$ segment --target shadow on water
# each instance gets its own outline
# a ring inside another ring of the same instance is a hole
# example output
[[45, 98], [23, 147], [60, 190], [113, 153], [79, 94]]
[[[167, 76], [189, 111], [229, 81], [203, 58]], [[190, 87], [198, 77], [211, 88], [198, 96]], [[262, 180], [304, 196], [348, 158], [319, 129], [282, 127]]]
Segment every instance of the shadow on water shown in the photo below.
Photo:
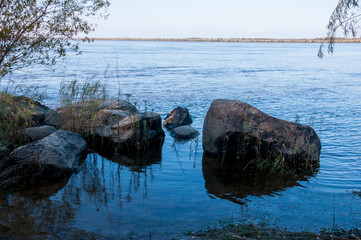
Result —
[[246, 204], [248, 196], [261, 196], [268, 195], [270, 196], [279, 194], [279, 192], [284, 191], [288, 188], [297, 187], [295, 186], [303, 187], [298, 181], [307, 181], [310, 177], [314, 176], [317, 170], [312, 172], [280, 176], [273, 174], [268, 176], [261, 172], [256, 172], [248, 170], [244, 170], [243, 168], [236, 168], [233, 166], [222, 166], [216, 158], [203, 154], [202, 165], [203, 176], [205, 180], [205, 186], [210, 196], [228, 200], [235, 203], [242, 205]]

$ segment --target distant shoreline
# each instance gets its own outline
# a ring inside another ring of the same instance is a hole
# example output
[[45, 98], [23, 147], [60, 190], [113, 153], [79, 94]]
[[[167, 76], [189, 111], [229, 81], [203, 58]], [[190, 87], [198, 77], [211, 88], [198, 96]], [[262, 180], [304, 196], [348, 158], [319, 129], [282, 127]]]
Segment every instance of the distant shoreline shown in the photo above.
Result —
[[[327, 43], [327, 39], [323, 38], [314, 38], [310, 39], [306, 38], [298, 39], [287, 39], [265, 38], [89, 38], [90, 40], [99, 41], [142, 41], [165, 42], [239, 42], [248, 43], [246, 42], [255, 43]], [[361, 38], [336, 38], [334, 43], [361, 43]], [[76, 40], [82, 40], [81, 38]]]

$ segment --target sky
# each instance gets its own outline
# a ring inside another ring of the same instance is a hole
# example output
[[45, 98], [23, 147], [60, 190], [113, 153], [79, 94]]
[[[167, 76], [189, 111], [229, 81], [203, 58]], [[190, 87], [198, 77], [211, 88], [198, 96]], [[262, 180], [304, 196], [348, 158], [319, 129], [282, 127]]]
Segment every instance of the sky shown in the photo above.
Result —
[[215, 0], [132, 0], [110, 0], [111, 4], [108, 10], [110, 15], [107, 20], [92, 19], [97, 25], [96, 31], [90, 34], [91, 37], [121, 38], [131, 37], [136, 38], [187, 38], [191, 37], [214, 38], [308, 38], [323, 37], [327, 34], [326, 25], [333, 10], [339, 0]]

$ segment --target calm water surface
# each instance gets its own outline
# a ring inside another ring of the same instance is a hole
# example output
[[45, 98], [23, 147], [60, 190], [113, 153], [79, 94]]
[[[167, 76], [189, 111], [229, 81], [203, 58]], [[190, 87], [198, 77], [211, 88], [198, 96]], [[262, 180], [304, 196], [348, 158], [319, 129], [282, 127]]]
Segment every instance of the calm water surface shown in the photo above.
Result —
[[90, 45], [80, 44], [84, 55], [70, 57], [57, 65], [54, 71], [42, 68], [14, 73], [11, 78], [17, 82], [34, 85], [47, 92], [48, 97], [43, 103], [51, 107], [59, 106], [59, 82], [77, 79], [81, 81], [90, 78], [106, 80], [110, 95], [117, 96], [119, 88], [122, 94], [132, 93], [131, 101], [143, 108], [146, 100], [148, 109], [152, 109], [164, 116], [177, 105], [187, 107], [194, 119], [193, 127], [202, 132], [203, 119], [213, 99], [222, 98], [242, 100], [275, 117], [310, 125], [317, 131], [322, 143], [322, 149], [319, 173], [303, 181], [287, 181], [280, 184], [260, 185], [252, 181], [235, 183], [221, 177], [206, 168], [206, 161], [203, 156], [201, 139], [176, 144], [168, 132], [162, 150], [149, 156], [141, 156], [137, 159], [115, 158], [107, 159], [95, 154], [90, 154], [77, 173], [62, 182], [38, 189], [33, 193], [15, 193], [1, 198], [0, 225], [9, 233], [15, 236], [47, 236], [51, 238], [69, 237], [67, 230], [75, 234], [93, 233], [110, 238], [166, 238], [208, 225], [213, 227], [221, 220], [231, 220], [264, 223], [294, 230], [316, 230], [334, 225], [347, 228], [361, 226], [361, 198], [352, 191], [361, 191], [361, 48], [359, 44], [336, 44], [336, 53], [321, 60], [316, 57], [319, 44], [207, 43], [98, 41]]

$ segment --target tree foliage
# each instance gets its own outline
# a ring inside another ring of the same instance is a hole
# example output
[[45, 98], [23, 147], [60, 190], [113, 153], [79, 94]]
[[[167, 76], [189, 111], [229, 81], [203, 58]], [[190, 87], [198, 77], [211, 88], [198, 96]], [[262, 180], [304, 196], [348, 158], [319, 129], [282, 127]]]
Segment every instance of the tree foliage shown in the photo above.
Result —
[[88, 20], [98, 16], [106, 18], [106, 11], [109, 4], [109, 0], [0, 0], [0, 79], [11, 71], [35, 64], [40, 64], [51, 65], [55, 63], [57, 58], [65, 56], [67, 51], [71, 49], [77, 51], [79, 46], [69, 41], [79, 34], [86, 35], [95, 29], [95, 25]]
[[[359, 22], [361, 19], [361, 8], [359, 4], [359, 0], [339, 0], [337, 5], [335, 9], [332, 13], [330, 17], [329, 22], [327, 26], [328, 31], [326, 39], [328, 43], [328, 53], [333, 53], [335, 40], [338, 32], [341, 31], [345, 37], [357, 37], [359, 26]], [[318, 54], [318, 56], [322, 58], [324, 56], [323, 49], [323, 44], [321, 44]]]

